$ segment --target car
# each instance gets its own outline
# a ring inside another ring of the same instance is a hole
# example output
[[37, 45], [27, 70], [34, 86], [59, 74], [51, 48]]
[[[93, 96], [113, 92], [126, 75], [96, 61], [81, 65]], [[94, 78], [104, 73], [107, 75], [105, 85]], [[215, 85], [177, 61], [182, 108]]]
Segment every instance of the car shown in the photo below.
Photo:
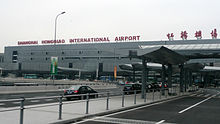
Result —
[[147, 88], [150, 89], [158, 89], [159, 88], [159, 84], [157, 83], [149, 83], [148, 85], [147, 83]]
[[[158, 83], [160, 88], [162, 88], [162, 82], [160, 82]], [[168, 86], [166, 82], [164, 84], [164, 88], [168, 88]]]
[[148, 84], [147, 85], [147, 90], [149, 91], [158, 90], [160, 87], [158, 83], [150, 83]]
[[[67, 89], [64, 89], [64, 95], [67, 100], [70, 100], [74, 98], [77, 99], [86, 99], [86, 95], [84, 94], [89, 94], [89, 98], [97, 98], [98, 96], [97, 92], [98, 94], [98, 92], [91, 88], [91, 87], [83, 85], [74, 85], [69, 88]], [[85, 95], [82, 95], [83, 94]]]
[[123, 90], [125, 93], [126, 94], [130, 94], [134, 93], [135, 90], [137, 92], [135, 93], [140, 93], [141, 91], [142, 85], [137, 83], [128, 83], [130, 84], [125, 84]]

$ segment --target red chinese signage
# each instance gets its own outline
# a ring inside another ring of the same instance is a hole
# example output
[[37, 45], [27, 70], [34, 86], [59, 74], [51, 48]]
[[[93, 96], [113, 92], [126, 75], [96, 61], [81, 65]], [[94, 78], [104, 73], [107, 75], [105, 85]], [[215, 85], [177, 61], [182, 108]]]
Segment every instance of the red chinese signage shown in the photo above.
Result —
[[181, 38], [184, 40], [186, 40], [188, 36], [188, 33], [186, 31], [182, 31], [181, 34]]
[[213, 39], [217, 39], [217, 30], [215, 28], [213, 31], [212, 29], [211, 35]]
[[196, 31], [195, 36], [197, 39], [201, 39], [202, 37], [202, 32], [200, 31]]
[[174, 34], [172, 32], [171, 34], [169, 33], [168, 32], [167, 37], [170, 41], [173, 40]]

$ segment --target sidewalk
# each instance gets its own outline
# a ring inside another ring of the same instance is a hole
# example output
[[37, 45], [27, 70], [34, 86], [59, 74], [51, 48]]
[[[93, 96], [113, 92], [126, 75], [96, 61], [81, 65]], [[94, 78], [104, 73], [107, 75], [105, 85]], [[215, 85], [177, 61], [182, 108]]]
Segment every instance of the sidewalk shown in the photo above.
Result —
[[[124, 100], [124, 107], [122, 107], [122, 96], [118, 96], [110, 97], [109, 102], [109, 110], [106, 110], [107, 103], [107, 99], [106, 97], [95, 99], [89, 99], [89, 105], [88, 114], [86, 114], [86, 100], [73, 101], [69, 101], [63, 100], [62, 111], [62, 119], [58, 121], [59, 115], [59, 102], [50, 104], [25, 106], [25, 103], [24, 105], [25, 109], [24, 110], [23, 123], [26, 124], [38, 124], [57, 123], [61, 123], [73, 122], [86, 118], [97, 115], [101, 115], [114, 112], [136, 107], [148, 104], [155, 102], [163, 101], [171, 99], [177, 98], [181, 95], [177, 94], [176, 96], [169, 96], [167, 95], [161, 96], [159, 91], [154, 93], [150, 92], [152, 93], [147, 93], [146, 97], [146, 101], [145, 103], [143, 98], [142, 100], [140, 94], [137, 94], [136, 99], [136, 104], [134, 104], [134, 94], [130, 95], [125, 95]], [[14, 109], [20, 109], [20, 107], [15, 107], [17, 108], [0, 108], [0, 123], [19, 124], [20, 122], [20, 110], [6, 111], [3, 110]], [[187, 94], [189, 93], [184, 93]]]

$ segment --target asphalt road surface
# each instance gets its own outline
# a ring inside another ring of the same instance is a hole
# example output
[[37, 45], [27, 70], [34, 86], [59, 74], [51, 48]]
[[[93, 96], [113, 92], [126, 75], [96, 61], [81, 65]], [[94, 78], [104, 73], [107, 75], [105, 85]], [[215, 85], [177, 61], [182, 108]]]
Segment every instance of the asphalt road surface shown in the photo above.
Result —
[[206, 91], [179, 99], [172, 101], [162, 103], [149, 106], [150, 105], [134, 109], [116, 113], [112, 114], [93, 118], [82, 121], [76, 123], [85, 124], [103, 124], [110, 123], [117, 124], [121, 123], [126, 124], [136, 124], [134, 123], [143, 124], [159, 124], [163, 123], [171, 124], [169, 123], [188, 124], [220, 124], [220, 90], [212, 89], [211, 89], [206, 90]]
[[[22, 97], [24, 98], [28, 98], [29, 99], [27, 99], [26, 99], [24, 104], [27, 105], [36, 105], [48, 103], [58, 103], [59, 101], [59, 99], [57, 98], [52, 98], [57, 96], [59, 96], [64, 93], [62, 92], [64, 91], [56, 91], [52, 92], [45, 92], [33, 93], [17, 94], [12, 94], [1, 96], [0, 95], [0, 104], [0, 108], [4, 108], [15, 107], [20, 106], [20, 102], [19, 100], [17, 101], [8, 101], [7, 103], [7, 100], [21, 99]], [[108, 91], [109, 90], [112, 92], [120, 92], [120, 89], [116, 88], [112, 88], [114, 89], [101, 89], [95, 90], [99, 92], [99, 93]], [[28, 100], [30, 99], [29, 98], [33, 98], [34, 99]], [[66, 99], [64, 98], [63, 100], [65, 101]], [[3, 101], [5, 102], [1, 102], [1, 101]]]

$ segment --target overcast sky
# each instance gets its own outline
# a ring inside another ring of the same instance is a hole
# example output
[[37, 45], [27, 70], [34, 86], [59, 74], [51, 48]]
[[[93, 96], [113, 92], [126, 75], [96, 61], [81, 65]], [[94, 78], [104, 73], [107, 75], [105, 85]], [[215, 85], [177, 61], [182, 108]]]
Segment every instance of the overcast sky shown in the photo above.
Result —
[[189, 34], [189, 39], [195, 39], [194, 34], [197, 30], [201, 30], [204, 39], [211, 38], [210, 32], [215, 28], [220, 32], [220, 0], [0, 0], [0, 45], [1, 43], [0, 52], [4, 52], [4, 46], [16, 46], [18, 41], [49, 40], [54, 39], [54, 24], [56, 15], [64, 11], [67, 13], [59, 16], [57, 26], [57, 39], [65, 39], [67, 43], [69, 39], [76, 38], [103, 37], [108, 37], [112, 40], [117, 36], [127, 36], [140, 35], [140, 41], [150, 41], [167, 40], [166, 33], [174, 33], [174, 40], [180, 40], [180, 32], [186, 30]]

